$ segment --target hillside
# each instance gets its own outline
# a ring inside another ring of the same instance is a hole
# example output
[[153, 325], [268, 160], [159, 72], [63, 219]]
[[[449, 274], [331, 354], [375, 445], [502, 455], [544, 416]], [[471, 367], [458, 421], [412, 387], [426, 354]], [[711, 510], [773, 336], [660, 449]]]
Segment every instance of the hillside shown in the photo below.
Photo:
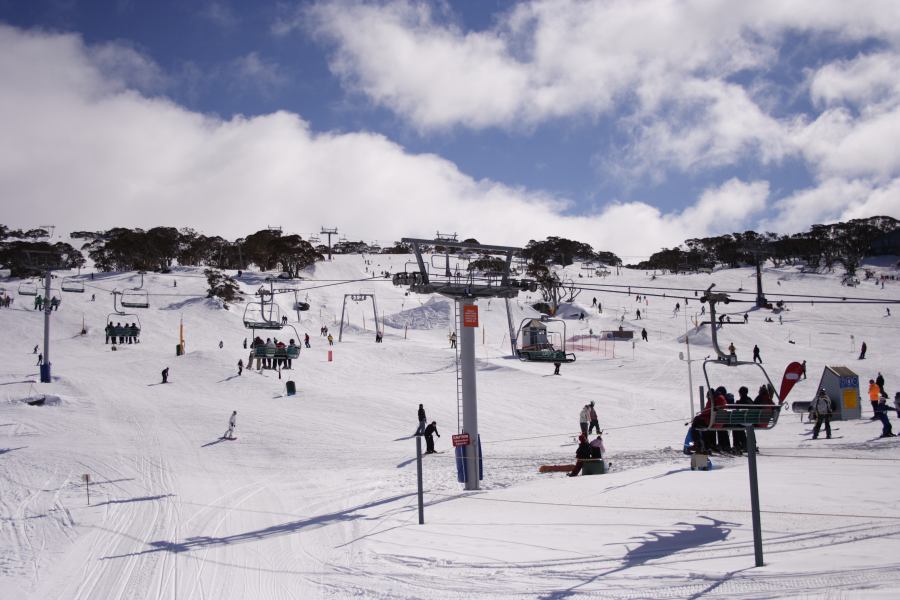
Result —
[[[894, 597], [899, 591], [900, 513], [895, 506], [899, 438], [879, 439], [880, 425], [871, 420], [864, 385], [880, 371], [891, 395], [900, 388], [899, 316], [886, 316], [886, 304], [789, 304], [781, 322], [745, 303], [724, 307], [736, 324], [720, 331], [722, 346], [733, 342], [741, 359], [758, 343], [768, 374], [777, 385], [788, 362], [807, 360], [809, 379], [798, 384], [788, 400], [811, 400], [824, 365], [845, 365], [860, 374], [864, 419], [836, 423], [835, 439], [812, 441], [798, 415], [786, 412], [776, 428], [757, 435], [766, 566], [754, 569], [746, 458], [716, 457], [713, 472], [692, 472], [681, 448], [690, 411], [687, 365], [679, 360], [688, 328], [694, 360], [712, 354], [708, 327], [687, 326], [702, 306], [692, 290], [754, 288], [752, 269], [723, 270], [709, 275], [657, 276], [629, 269], [601, 280], [575, 266], [568, 268], [577, 282], [634, 286], [632, 294], [585, 291], [564, 309], [568, 338], [581, 337], [577, 360], [553, 378], [551, 366], [511, 359], [504, 303], [482, 301], [477, 342], [479, 419], [486, 464], [482, 491], [466, 493], [457, 481], [449, 435], [456, 432], [455, 356], [446, 339], [453, 323], [453, 304], [445, 299], [408, 294], [374, 272], [402, 270], [409, 256], [337, 256], [290, 284], [312, 308], [296, 317], [293, 294], [278, 295], [279, 307], [300, 336], [309, 332], [312, 345], [280, 379], [275, 371], [237, 371], [236, 362], [247, 357], [242, 303], [225, 310], [205, 297], [206, 281], [198, 268], [144, 276], [151, 308], [133, 310], [142, 325], [140, 344], [105, 345], [103, 327], [113, 310], [112, 290], [140, 285], [136, 273], [83, 275], [85, 294], [66, 293], [52, 319], [53, 384], [39, 384], [33, 346], [42, 343], [43, 317], [24, 295], [0, 312], [0, 340], [9, 353], [0, 373], [0, 598], [300, 598], [835, 597]], [[839, 274], [807, 274], [787, 268], [765, 270], [764, 281], [770, 300], [803, 294], [900, 299], [900, 280], [843, 288]], [[580, 407], [595, 400], [613, 471], [603, 476], [573, 478], [536, 472], [539, 465], [572, 462]], [[414, 428], [420, 401], [440, 429], [439, 454], [425, 457], [425, 526], [417, 525]], [[348, 301], [348, 325], [337, 342], [343, 294], [374, 292], [385, 327], [384, 344], [375, 344], [371, 304]], [[637, 331], [636, 343], [585, 341], [583, 335], [620, 327]], [[633, 294], [646, 285], [685, 290], [637, 305]], [[536, 315], [525, 292], [511, 304], [514, 324]], [[758, 374], [729, 372], [728, 389], [762, 384]], [[238, 411], [237, 441], [220, 441], [232, 410]], [[241, 289], [252, 295], [265, 276], [248, 272]], [[332, 362], [318, 329], [324, 324], [335, 335]], [[187, 353], [175, 357], [180, 322], [184, 325]], [[699, 362], [694, 362], [693, 386], [705, 385]], [[23, 402], [44, 395], [52, 400], [40, 408]], [[296, 381], [297, 396], [284, 395], [288, 379]], [[89, 506], [81, 475], [91, 475]], [[861, 341], [869, 346], [866, 360], [857, 360]], [[162, 368], [170, 367], [169, 384], [159, 384]], [[14, 295], [18, 280], [0, 283]], [[286, 342], [292, 330], [275, 333]]]

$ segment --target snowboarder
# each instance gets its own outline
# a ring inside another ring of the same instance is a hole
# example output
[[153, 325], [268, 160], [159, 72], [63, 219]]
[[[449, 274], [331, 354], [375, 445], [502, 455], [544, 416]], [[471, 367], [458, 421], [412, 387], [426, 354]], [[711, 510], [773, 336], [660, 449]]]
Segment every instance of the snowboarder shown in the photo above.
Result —
[[867, 345], [865, 341], [863, 341], [861, 346], [859, 358], [859, 360], [861, 360], [865, 359], [865, 357], [867, 350]]
[[169, 368], [167, 367], [162, 370], [161, 374], [162, 378], [162, 382], [163, 384], [167, 383], [168, 376], [169, 372]]
[[589, 412], [590, 422], [588, 430], [588, 435], [595, 430], [599, 435], [600, 433], [598, 417], [597, 413], [596, 413], [594, 401], [589, 402]]
[[243, 367], [243, 362], [240, 358], [237, 364], [238, 368], [238, 376], [240, 376], [242, 375]]
[[223, 439], [234, 439], [234, 431], [236, 427], [236, 419], [237, 411], [233, 411], [228, 421], [228, 428], [223, 436]]
[[758, 347], [758, 345], [754, 345], [753, 352], [753, 361], [762, 364], [762, 361], [760, 355], [760, 351]]
[[431, 421], [433, 422], [424, 429], [423, 433], [426, 443], [426, 450], [425, 454], [429, 454], [436, 453], [434, 446], [434, 442], [433, 435], [437, 435], [437, 437], [441, 437], [437, 430], [436, 421]]
[[583, 434], [579, 436], [579, 445], [576, 451], [576, 462], [572, 471], [566, 476], [573, 477], [578, 476], [581, 471], [583, 465], [583, 461], [591, 458], [591, 447], [587, 442], [587, 436]]
[[588, 429], [590, 420], [590, 406], [591, 405], [587, 404], [581, 409], [579, 417], [581, 434], [586, 437], [588, 433]]
[[812, 411], [816, 419], [812, 439], [817, 439], [822, 425], [824, 423], [827, 440], [832, 437], [830, 423], [832, 412], [831, 401], [825, 389], [821, 387], [818, 393], [812, 404]]
[[885, 381], [883, 376], [879, 371], [878, 373], [875, 382], [879, 389], [881, 397], [888, 398], [888, 394], [885, 392], [884, 385]]
[[421, 402], [417, 411], [417, 416], [419, 424], [414, 434], [414, 436], [422, 435], [426, 427], [427, 421], [426, 413]]
[[642, 328], [641, 336], [642, 336], [643, 341], [648, 342], [648, 334], [646, 329], [644, 328]]

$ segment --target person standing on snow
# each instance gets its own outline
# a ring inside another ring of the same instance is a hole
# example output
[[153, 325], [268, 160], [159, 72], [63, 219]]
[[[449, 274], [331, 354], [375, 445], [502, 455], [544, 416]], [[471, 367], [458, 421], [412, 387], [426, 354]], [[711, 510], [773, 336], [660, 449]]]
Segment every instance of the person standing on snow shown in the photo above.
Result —
[[162, 370], [161, 374], [162, 378], [162, 382], [163, 384], [167, 383], [169, 368], [167, 367]]
[[599, 436], [600, 431], [599, 427], [598, 416], [594, 408], [595, 404], [592, 400], [589, 405], [589, 410], [590, 422], [588, 430], [588, 435], [595, 430]]
[[417, 413], [418, 422], [418, 426], [414, 434], [414, 436], [422, 435], [426, 427], [427, 423], [427, 419], [425, 410], [422, 403], [420, 403]]
[[883, 438], [896, 436], [892, 432], [892, 427], [887, 415], [888, 408], [885, 398], [880, 398], [876, 405], [876, 416], [881, 422], [883, 426], [881, 437]]
[[586, 404], [581, 410], [579, 415], [581, 435], [586, 437], [588, 434], [588, 428], [590, 420], [590, 405]]
[[885, 381], [883, 376], [879, 371], [875, 380], [876, 385], [879, 387], [880, 392], [880, 396], [884, 398], [889, 398], [888, 394], [885, 392], [884, 385]]
[[803, 380], [807, 379], [806, 364], [806, 360], [803, 360], [801, 366], [802, 369], [801, 374]]
[[310, 343], [310, 338], [308, 333], [304, 333], [304, 345], [307, 349], [311, 348]]
[[869, 383], [868, 392], [869, 397], [871, 406], [873, 410], [873, 415], [870, 420], [875, 420], [879, 418], [878, 416], [877, 405], [881, 395], [880, 389], [874, 380], [870, 379]]
[[832, 412], [831, 401], [824, 388], [820, 388], [819, 392], [813, 402], [811, 407], [816, 418], [816, 422], [813, 431], [812, 439], [817, 439], [822, 425], [824, 423], [827, 440], [831, 438], [831, 428], [830, 423]]
[[236, 418], [237, 412], [233, 411], [228, 421], [228, 428], [223, 436], [223, 439], [234, 439], [234, 433], [236, 426]]
[[865, 359], [865, 357], [867, 350], [867, 345], [865, 341], [863, 341], [861, 347], [860, 351], [859, 360], [861, 360]]
[[327, 339], [329, 346], [333, 346], [333, 337], [330, 333], [327, 335]]
[[441, 437], [437, 430], [436, 421], [432, 421], [432, 423], [425, 428], [423, 432], [426, 442], [426, 454], [436, 453], [436, 450], [434, 448], [434, 442], [433, 435], [437, 435], [437, 437]]
[[762, 364], [762, 361], [760, 355], [760, 350], [758, 346], [759, 345], [754, 345], [753, 352], [753, 361]]
[[240, 376], [242, 375], [243, 367], [243, 362], [240, 358], [237, 364], [238, 368], [238, 375]]
[[648, 342], [648, 334], [646, 329], [644, 328], [642, 328], [641, 336], [643, 340], [643, 341]]

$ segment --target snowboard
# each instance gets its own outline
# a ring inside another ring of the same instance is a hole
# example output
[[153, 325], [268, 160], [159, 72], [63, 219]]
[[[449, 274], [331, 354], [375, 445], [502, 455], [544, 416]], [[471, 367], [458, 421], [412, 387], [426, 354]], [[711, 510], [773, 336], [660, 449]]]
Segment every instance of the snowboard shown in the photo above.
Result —
[[539, 473], [558, 472], [570, 472], [574, 469], [575, 465], [573, 463], [568, 465], [541, 465], [539, 468]]

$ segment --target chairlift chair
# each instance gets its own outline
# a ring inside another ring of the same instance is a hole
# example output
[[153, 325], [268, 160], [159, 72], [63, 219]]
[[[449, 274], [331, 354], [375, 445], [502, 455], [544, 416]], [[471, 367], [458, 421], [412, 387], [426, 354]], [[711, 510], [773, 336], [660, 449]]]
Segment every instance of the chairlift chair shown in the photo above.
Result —
[[280, 330], [284, 327], [279, 306], [272, 301], [266, 302], [263, 300], [259, 302], [249, 302], [245, 308], [243, 319], [244, 326], [248, 329]]
[[85, 291], [85, 287], [83, 282], [70, 277], [67, 277], [63, 279], [61, 286], [62, 291], [65, 292], [83, 293]]
[[138, 289], [131, 289], [120, 292], [122, 297], [120, 303], [123, 307], [130, 308], [137, 308], [144, 309], [149, 308], [149, 297], [147, 291]]
[[[517, 340], [521, 339], [521, 343], [517, 343], [516, 354], [520, 360], [528, 362], [568, 363], [576, 360], [575, 353], [566, 353], [566, 324], [562, 320], [543, 317], [539, 319], [525, 318], [520, 325]], [[563, 331], [561, 335], [557, 332], [548, 334], [546, 323], [553, 322], [563, 323]], [[533, 322], [537, 322], [542, 326], [537, 326]], [[554, 339], [558, 340], [556, 344], [552, 343]]]
[[[116, 308], [115, 312], [108, 314], [104, 326], [104, 331], [106, 331], [106, 327], [112, 324], [115, 319], [116, 324], [124, 320], [125, 324], [120, 326], [114, 325], [108, 330], [108, 335], [114, 339], [114, 344], [116, 338], [132, 337], [139, 340], [142, 328], [138, 314], [122, 312]], [[132, 322], [135, 326], [130, 325]]]
[[18, 294], [24, 296], [37, 296], [38, 292], [38, 288], [35, 283], [25, 282], [21, 282], [18, 287]]

